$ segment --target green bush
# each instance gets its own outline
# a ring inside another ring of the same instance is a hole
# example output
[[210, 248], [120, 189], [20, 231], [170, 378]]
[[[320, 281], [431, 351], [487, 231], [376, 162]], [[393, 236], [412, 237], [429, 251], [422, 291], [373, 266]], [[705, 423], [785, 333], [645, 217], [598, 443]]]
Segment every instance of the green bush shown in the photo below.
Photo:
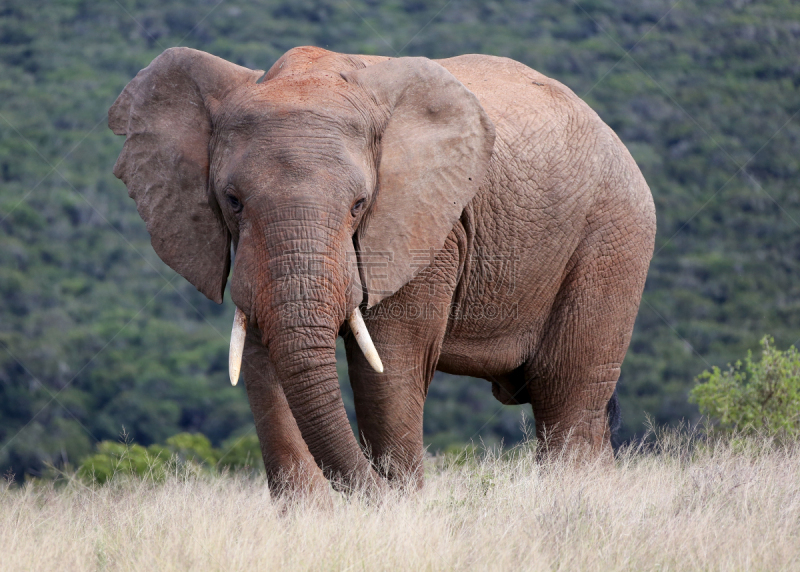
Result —
[[204, 471], [213, 472], [228, 470], [244, 471], [253, 473], [263, 471], [263, 462], [257, 438], [254, 434], [248, 434], [238, 438], [234, 437], [223, 443], [220, 449], [214, 448], [208, 438], [201, 434], [183, 432], [167, 439], [164, 445], [155, 444], [145, 447], [140, 445], [106, 441], [100, 442], [96, 448], [96, 452], [83, 460], [78, 469], [78, 476], [83, 479], [103, 484], [115, 476], [126, 475], [150, 478], [157, 481], [162, 480], [169, 469], [189, 465]]
[[159, 481], [165, 477], [167, 464], [170, 456], [162, 447], [155, 445], [146, 448], [141, 445], [104, 441], [97, 444], [97, 452], [84, 460], [78, 469], [78, 476], [83, 479], [93, 481], [102, 484], [116, 476], [125, 475], [142, 477], [146, 476]]
[[690, 393], [690, 401], [697, 403], [702, 412], [717, 421], [716, 427], [725, 432], [737, 431], [746, 433], [759, 432], [780, 437], [797, 438], [800, 434], [800, 352], [792, 345], [786, 352], [775, 349], [773, 338], [766, 336], [761, 340], [762, 356], [760, 362], [753, 361], [751, 351], [743, 361], [739, 360], [725, 371], [716, 366], [697, 377], [698, 383]]
[[257, 437], [254, 433], [250, 433], [240, 437], [232, 437], [222, 443], [219, 453], [218, 468], [239, 471], [262, 472], [264, 468], [260, 445]]
[[165, 448], [179, 463], [193, 463], [210, 467], [216, 466], [220, 456], [219, 451], [215, 450], [206, 436], [198, 433], [189, 433], [183, 432], [167, 439]]

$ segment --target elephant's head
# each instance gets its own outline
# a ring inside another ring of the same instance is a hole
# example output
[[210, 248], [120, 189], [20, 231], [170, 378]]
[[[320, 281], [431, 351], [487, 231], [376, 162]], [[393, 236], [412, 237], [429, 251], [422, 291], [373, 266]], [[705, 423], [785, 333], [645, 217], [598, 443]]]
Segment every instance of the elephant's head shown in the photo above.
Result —
[[362, 59], [309, 48], [289, 51], [266, 75], [186, 47], [166, 50], [129, 83], [108, 113], [111, 130], [128, 137], [113, 172], [125, 183], [147, 225], [157, 255], [211, 299], [221, 303], [230, 267], [231, 243], [235, 252], [230, 292], [242, 319], [257, 327], [283, 385], [287, 399], [311, 454], [328, 475], [362, 479], [375, 476], [349, 428], [338, 387], [334, 342], [344, 322], [362, 304], [371, 307], [398, 290], [415, 275], [414, 251], [441, 247], [484, 176], [494, 144], [494, 128], [475, 96], [441, 66], [425, 58], [398, 58], [367, 66]]

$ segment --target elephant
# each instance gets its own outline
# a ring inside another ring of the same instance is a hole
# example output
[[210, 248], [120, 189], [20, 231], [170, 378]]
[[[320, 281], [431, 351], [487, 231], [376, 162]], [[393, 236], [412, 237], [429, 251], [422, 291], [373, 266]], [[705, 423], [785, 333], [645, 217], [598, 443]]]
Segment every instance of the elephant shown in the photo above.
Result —
[[[618, 411], [615, 388], [630, 340], [654, 246], [655, 210], [650, 190], [633, 158], [610, 127], [566, 86], [508, 58], [472, 54], [443, 59], [346, 55], [314, 47], [291, 48], [268, 71], [248, 69], [202, 51], [180, 47], [167, 49], [130, 81], [109, 110], [109, 128], [126, 139], [113, 171], [127, 186], [161, 259], [214, 302], [221, 303], [230, 273], [230, 296], [236, 307], [231, 341], [230, 374], [233, 384], [242, 372], [271, 489], [278, 491], [325, 491], [365, 485], [372, 490], [423, 484], [423, 409], [429, 385], [436, 370], [489, 380], [493, 396], [503, 404], [531, 404], [537, 437], [589, 459], [611, 459], [610, 412]], [[340, 335], [344, 341], [360, 436], [350, 428], [339, 388], [335, 348]]]

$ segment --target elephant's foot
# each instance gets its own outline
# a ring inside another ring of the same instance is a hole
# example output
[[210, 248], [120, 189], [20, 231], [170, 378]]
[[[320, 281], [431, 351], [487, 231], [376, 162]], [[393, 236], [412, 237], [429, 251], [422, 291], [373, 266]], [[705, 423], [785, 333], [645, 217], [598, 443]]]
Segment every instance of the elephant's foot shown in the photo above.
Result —
[[582, 411], [578, 419], [565, 419], [559, 422], [537, 421], [537, 456], [542, 461], [548, 462], [558, 460], [576, 464], [597, 463], [613, 463], [613, 451], [610, 440], [610, 433], [605, 408], [597, 411]]

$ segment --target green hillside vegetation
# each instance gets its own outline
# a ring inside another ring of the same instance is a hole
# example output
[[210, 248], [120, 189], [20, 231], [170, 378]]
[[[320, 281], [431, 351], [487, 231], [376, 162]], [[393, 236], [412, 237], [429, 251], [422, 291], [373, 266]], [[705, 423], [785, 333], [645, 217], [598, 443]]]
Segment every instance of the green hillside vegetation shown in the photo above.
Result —
[[[106, 127], [106, 111], [129, 80], [163, 50], [177, 44], [201, 49], [248, 67], [266, 69], [288, 48], [311, 44], [342, 52], [440, 57], [476, 52], [511, 57], [565, 83], [588, 102], [629, 147], [653, 190], [658, 216], [656, 250], [631, 346], [619, 385], [623, 416], [622, 440], [641, 433], [646, 412], [660, 425], [699, 415], [686, 396], [699, 372], [737, 360], [769, 333], [781, 349], [800, 339], [800, 117], [800, 5], [789, 0], [692, 2], [613, 0], [546, 1], [330, 2], [311, 0], [239, 2], [151, 0], [109, 2], [5, 0], [0, 13], [0, 472], [40, 474], [46, 464], [79, 463], [100, 440], [117, 440], [122, 430], [145, 448], [182, 432], [206, 434], [214, 448], [252, 432], [252, 420], [243, 387], [230, 388], [226, 372], [228, 335], [234, 308], [212, 304], [158, 259], [124, 186], [110, 173], [123, 142]], [[511, 443], [520, 439], [520, 410], [496, 403], [487, 382], [437, 375], [426, 408], [426, 439], [434, 449], [476, 440]], [[353, 408], [343, 358], [339, 368], [349, 414]]]

